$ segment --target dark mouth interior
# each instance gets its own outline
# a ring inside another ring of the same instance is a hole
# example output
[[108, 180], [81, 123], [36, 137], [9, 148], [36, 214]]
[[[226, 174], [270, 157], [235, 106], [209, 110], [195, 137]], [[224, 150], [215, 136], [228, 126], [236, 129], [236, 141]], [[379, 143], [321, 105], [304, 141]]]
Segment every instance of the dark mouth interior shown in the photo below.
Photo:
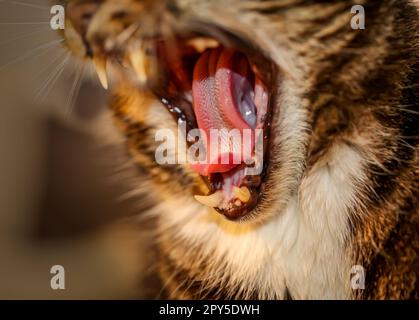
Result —
[[[263, 130], [263, 171], [257, 175], [246, 175], [245, 170], [248, 165], [243, 163], [232, 166], [206, 166], [194, 169], [199, 173], [210, 188], [209, 197], [196, 197], [198, 201], [207, 205], [233, 220], [245, 217], [248, 213], [254, 209], [263, 193], [265, 177], [269, 159], [268, 151], [269, 147], [270, 121], [272, 112], [271, 107], [274, 96], [273, 82], [276, 73], [273, 63], [260, 52], [236, 38], [228, 44], [221, 43], [213, 38], [196, 35], [185, 38], [179, 38], [168, 40], [159, 40], [155, 46], [159, 67], [159, 75], [156, 81], [149, 81], [150, 88], [173, 115], [176, 121], [184, 121], [188, 130], [198, 128], [202, 129], [209, 126], [222, 126], [227, 123], [230, 128], [258, 128]], [[223, 103], [233, 97], [234, 104]], [[221, 103], [214, 102], [214, 95]], [[231, 94], [224, 92], [230, 90]]]

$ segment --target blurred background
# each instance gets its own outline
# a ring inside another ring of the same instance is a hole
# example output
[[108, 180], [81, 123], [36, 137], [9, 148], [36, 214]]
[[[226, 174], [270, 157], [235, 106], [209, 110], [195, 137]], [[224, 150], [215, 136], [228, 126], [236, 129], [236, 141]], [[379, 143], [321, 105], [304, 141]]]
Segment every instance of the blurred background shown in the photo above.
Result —
[[[122, 138], [116, 130], [106, 108], [107, 93], [101, 88], [92, 67], [70, 57], [58, 33], [49, 27], [51, 3], [47, 0], [30, 0], [14, 1], [0, 0], [0, 234], [0, 299], [34, 299], [155, 298], [153, 290], [154, 279], [150, 275], [153, 270], [148, 228], [138, 217], [141, 200], [134, 196], [137, 173], [126, 152]], [[65, 290], [52, 290], [50, 284], [53, 275], [49, 272], [53, 265], [63, 265], [65, 272]]]

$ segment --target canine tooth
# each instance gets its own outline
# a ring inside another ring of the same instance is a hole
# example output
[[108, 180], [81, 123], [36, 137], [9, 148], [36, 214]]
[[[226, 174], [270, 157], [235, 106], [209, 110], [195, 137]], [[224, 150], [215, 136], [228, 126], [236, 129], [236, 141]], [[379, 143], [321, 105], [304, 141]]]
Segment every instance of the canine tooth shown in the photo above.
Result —
[[219, 46], [219, 44], [217, 40], [209, 38], [197, 37], [198, 38], [194, 38], [187, 41], [187, 43], [195, 48], [200, 53], [204, 51], [208, 48], [215, 48]]
[[216, 192], [210, 195], [206, 196], [196, 195], [194, 196], [195, 200], [204, 205], [212, 208], [215, 207], [217, 207], [222, 201], [224, 197], [222, 191], [216, 191]]
[[192, 92], [190, 91], [188, 92], [186, 92], [184, 93], [186, 100], [192, 104]]
[[248, 188], [244, 186], [239, 188], [235, 186], [233, 188], [233, 192], [236, 197], [244, 203], [246, 203], [250, 200], [251, 194]]
[[147, 58], [142, 48], [139, 50], [135, 50], [129, 53], [129, 59], [137, 75], [140, 82], [142, 83], [146, 83], [147, 79], [147, 67], [146, 62], [147, 64]]
[[93, 61], [95, 66], [96, 72], [98, 76], [100, 82], [104, 89], [107, 90], [108, 88], [108, 82], [106, 70], [106, 66], [107, 62], [106, 59], [98, 58], [94, 58]]

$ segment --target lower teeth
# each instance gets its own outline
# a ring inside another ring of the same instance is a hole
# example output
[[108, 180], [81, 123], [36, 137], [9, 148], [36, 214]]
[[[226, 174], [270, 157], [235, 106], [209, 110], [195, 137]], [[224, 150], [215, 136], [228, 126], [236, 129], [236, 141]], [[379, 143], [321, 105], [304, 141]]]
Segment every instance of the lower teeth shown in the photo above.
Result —
[[210, 195], [206, 196], [195, 195], [194, 198], [199, 202], [204, 205], [212, 208], [216, 207], [220, 205], [224, 198], [223, 192], [219, 190], [214, 193]]
[[[204, 205], [213, 208], [217, 207], [223, 202], [224, 198], [223, 192], [220, 190], [218, 190], [212, 194], [206, 196], [196, 195], [194, 196], [195, 200]], [[233, 192], [235, 199], [236, 197], [236, 202], [234, 203], [241, 205], [242, 203], [246, 203], [250, 201], [251, 195], [250, 190], [245, 186], [240, 187], [233, 186]]]
[[244, 203], [246, 203], [250, 200], [251, 194], [248, 188], [244, 186], [240, 188], [234, 186], [233, 188], [233, 192], [236, 197], [241, 201]]

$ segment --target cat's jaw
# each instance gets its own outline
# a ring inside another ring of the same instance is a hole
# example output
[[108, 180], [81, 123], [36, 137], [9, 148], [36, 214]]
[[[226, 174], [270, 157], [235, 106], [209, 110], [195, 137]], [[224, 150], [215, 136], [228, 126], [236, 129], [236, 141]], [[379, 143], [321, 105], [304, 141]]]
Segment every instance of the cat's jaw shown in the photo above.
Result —
[[[348, 222], [352, 210], [356, 203], [358, 188], [365, 178], [363, 174], [363, 159], [357, 151], [343, 143], [336, 145], [324, 159], [305, 176], [299, 189], [288, 201], [285, 207], [278, 210], [276, 217], [262, 224], [240, 224], [229, 222], [189, 201], [178, 200], [161, 204], [161, 210], [158, 214], [161, 238], [170, 237], [191, 251], [182, 250], [184, 257], [177, 256], [177, 252], [165, 252], [184, 267], [188, 260], [199, 260], [194, 254], [192, 248], [198, 248], [201, 261], [211, 265], [203, 268], [202, 272], [209, 271], [213, 275], [219, 275], [220, 279], [215, 279], [202, 283], [203, 287], [218, 286], [223, 277], [225, 282], [219, 291], [230, 290], [234, 287], [241, 292], [240, 298], [250, 298], [252, 293], [257, 292], [257, 298], [271, 299], [286, 298], [286, 291], [295, 299], [347, 299], [352, 297], [351, 281], [351, 257], [347, 254], [349, 233]], [[179, 206], [177, 210], [169, 209]], [[337, 159], [345, 159], [344, 163]]]

